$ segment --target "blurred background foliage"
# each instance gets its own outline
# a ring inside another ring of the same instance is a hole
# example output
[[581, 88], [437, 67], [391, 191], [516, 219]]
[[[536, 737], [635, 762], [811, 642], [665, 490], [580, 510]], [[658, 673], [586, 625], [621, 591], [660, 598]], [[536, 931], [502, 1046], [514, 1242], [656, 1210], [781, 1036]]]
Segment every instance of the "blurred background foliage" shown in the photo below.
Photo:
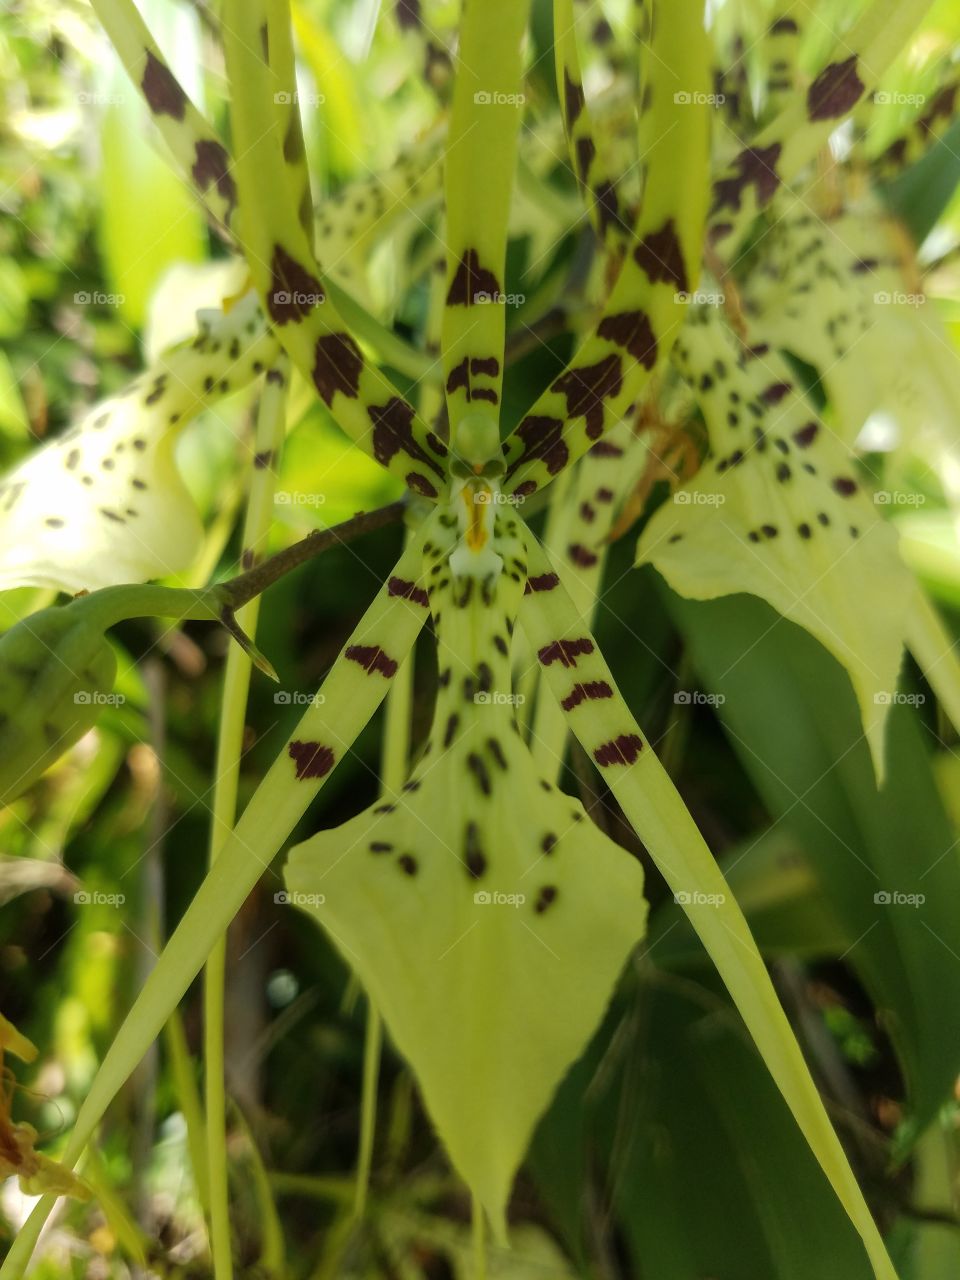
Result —
[[[901, 686], [926, 700], [892, 710], [890, 781], [878, 798], [853, 696], [839, 666], [807, 636], [752, 598], [696, 604], [674, 597], [650, 568], [634, 572], [626, 542], [614, 548], [597, 628], [616, 677], [732, 880], [906, 1280], [953, 1280], [960, 1272], [957, 1058], [960, 776], [955, 737], [913, 667]], [[494, 1254], [490, 1277], [654, 1277], [658, 1280], [868, 1280], [858, 1245], [674, 903], [651, 871], [652, 937], [624, 979], [604, 1027], [546, 1115], [514, 1195], [515, 1252]], [[130, 378], [152, 354], [192, 332], [194, 312], [243, 284], [183, 183], [168, 169], [138, 99], [81, 0], [12, 0], [0, 16], [0, 462], [4, 470]], [[42, 1049], [10, 1100], [53, 1153], [156, 952], [204, 874], [224, 636], [198, 626], [175, 632], [136, 622], [116, 631], [123, 700], [41, 783], [0, 815], [0, 999], [4, 1013]], [[446, 1167], [404, 1064], [387, 1052], [369, 1218], [361, 1228], [351, 1222], [363, 1047], [363, 998], [316, 927], [276, 901], [280, 876], [268, 872], [230, 931], [227, 1016], [231, 1175], [241, 1276], [467, 1277], [470, 1205]], [[85, 1174], [98, 1194], [89, 1204], [62, 1201], [35, 1277], [208, 1276], [201, 1182], [194, 1173], [201, 1008], [197, 990], [111, 1112]], [[295, 1], [302, 113], [317, 205], [431, 132], [448, 96], [456, 4]], [[281, 674], [282, 691], [254, 680], [242, 769], [241, 805], [254, 787], [395, 557], [401, 535], [395, 528], [335, 550], [269, 592], [258, 640]], [[347, 444], [303, 386], [295, 383], [279, 488], [313, 500], [276, 505], [274, 546], [397, 496], [394, 482]], [[236, 568], [253, 402], [242, 392], [202, 415], [185, 433], [177, 456], [208, 530], [197, 578]], [[890, 200], [919, 242], [925, 289], [960, 348], [960, 135], [955, 121], [915, 166], [888, 184]], [[960, 614], [960, 542], [947, 494], [956, 482], [919, 457], [896, 460], [898, 486], [922, 498], [895, 511], [908, 559], [956, 626]], [[855, 121], [863, 155], [879, 158], [920, 110], [910, 100], [959, 75], [960, 8], [942, 0], [883, 84], [892, 97]], [[510, 323], [516, 334], [564, 306], [575, 317], [587, 233], [582, 224], [559, 238], [533, 217], [511, 245], [511, 272], [528, 299]], [[204, 3], [144, 0], [143, 12], [191, 95], [222, 128], [224, 80], [211, 15]], [[430, 261], [428, 222], [417, 219], [377, 245], [365, 301], [403, 335], [420, 333], [429, 298], [419, 262]], [[325, 788], [302, 833], [342, 822], [376, 797], [380, 723], [376, 720]], [[516, 417], [573, 341], [567, 322], [516, 350], [505, 401]], [[526, 176], [539, 211], [574, 224], [575, 190], [562, 163]], [[615, 838], [636, 847], [615, 806], [574, 752], [567, 781]], [[802, 56], [811, 69], [823, 62], [823, 32], [863, 5], [825, 0]], [[746, 11], [759, 31], [769, 5], [713, 5], [718, 49], [735, 38]], [[30, 1208], [13, 1177], [0, 1186], [0, 1248]], [[425, 641], [418, 654], [415, 736], [429, 724], [433, 655]], [[534, 125], [555, 110], [548, 56], [532, 73]], [[29, 588], [0, 594], [3, 627], [50, 598]], [[875, 892], [923, 892], [926, 910], [874, 910]], [[549, 49], [550, 5], [536, 5], [536, 55]], [[627, 5], [610, 0], [596, 15], [619, 31]], [[77, 893], [124, 897], [79, 908]], [[690, 688], [714, 695], [710, 702], [676, 702]], [[427, 34], [408, 20], [421, 7]]]

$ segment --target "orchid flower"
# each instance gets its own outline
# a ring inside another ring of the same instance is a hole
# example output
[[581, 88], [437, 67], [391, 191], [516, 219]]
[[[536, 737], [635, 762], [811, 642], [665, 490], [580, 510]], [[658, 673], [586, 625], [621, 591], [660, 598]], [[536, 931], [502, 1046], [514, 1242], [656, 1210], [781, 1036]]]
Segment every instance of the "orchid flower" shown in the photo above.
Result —
[[[405, 783], [339, 828], [317, 834], [293, 849], [285, 873], [290, 895], [321, 925], [371, 994], [398, 1049], [410, 1063], [449, 1157], [502, 1239], [511, 1184], [539, 1116], [600, 1022], [621, 970], [644, 932], [646, 913], [639, 863], [592, 826], [580, 805], [557, 789], [525, 743], [514, 714], [514, 663], [528, 652], [568, 731], [578, 739], [691, 920], [770, 1072], [861, 1239], [878, 1279], [893, 1280], [893, 1268], [742, 914], [703, 837], [626, 703], [560, 572], [523, 516], [524, 503], [584, 457], [618, 458], [624, 422], [674, 359], [705, 409], [715, 457], [695, 491], [729, 498], [724, 536], [706, 521], [719, 504], [677, 504], [653, 520], [640, 553], [690, 593], [761, 588], [846, 661], [866, 715], [875, 680], [894, 680], [904, 632], [894, 591], [865, 579], [886, 557], [885, 533], [869, 524], [852, 467], [814, 418], [775, 353], [744, 350], [687, 304], [698, 283], [705, 228], [717, 245], [735, 245], [754, 214], [806, 165], [910, 33], [926, 5], [875, 0], [799, 100], [794, 94], [712, 184], [709, 180], [710, 49], [700, 0], [656, 5], [645, 70], [643, 198], [635, 219], [620, 204], [610, 238], [612, 287], [581, 347], [502, 441], [506, 244], [520, 129], [528, 2], [465, 0], [445, 160], [445, 259], [440, 342], [449, 433], [398, 389], [350, 327], [360, 305], [331, 287], [311, 214], [309, 177], [292, 97], [293, 58], [287, 4], [226, 0], [224, 29], [234, 160], [184, 96], [127, 0], [97, 0], [97, 8], [170, 144], [216, 217], [240, 242], [272, 334], [347, 436], [405, 484], [413, 496], [407, 546], [234, 827], [113, 1042], [79, 1112], [63, 1161], [69, 1169], [85, 1150], [110, 1102], [167, 1020], [249, 892], [382, 701], [429, 618], [436, 632], [440, 679], [430, 743]], [[592, 124], [567, 28], [557, 44], [561, 100], [577, 173], [600, 232], [613, 205], [591, 147]], [[43, 1198], [0, 1270], [2, 1280], [21, 1275], [53, 1199]], [[847, 579], [833, 564], [857, 564], [862, 593], [846, 599]], [[881, 768], [882, 714], [867, 722], [874, 757]], [[571, 7], [556, 0], [560, 24]]]

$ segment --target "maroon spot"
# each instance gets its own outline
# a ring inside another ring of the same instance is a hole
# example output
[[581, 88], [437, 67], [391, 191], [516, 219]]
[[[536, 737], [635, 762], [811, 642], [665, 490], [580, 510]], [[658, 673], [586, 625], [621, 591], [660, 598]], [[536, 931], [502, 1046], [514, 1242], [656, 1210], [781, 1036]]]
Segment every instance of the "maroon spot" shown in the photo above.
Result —
[[808, 89], [807, 98], [808, 115], [811, 121], [835, 119], [847, 113], [856, 104], [864, 90], [864, 86], [857, 72], [857, 56], [853, 55], [847, 60], [829, 65], [817, 76]]
[[297, 323], [312, 310], [323, 296], [323, 290], [320, 281], [290, 255], [281, 245], [277, 244], [274, 248], [271, 266], [271, 281], [266, 299], [268, 312], [277, 325]]
[[226, 218], [229, 222], [236, 204], [236, 187], [229, 170], [229, 157], [224, 147], [218, 141], [201, 139], [197, 142], [195, 148], [195, 159], [191, 172], [198, 189], [204, 193], [212, 183], [227, 205]]
[[581, 183], [586, 184], [587, 174], [596, 154], [596, 149], [592, 140], [588, 137], [581, 137], [575, 144], [576, 167]]
[[609, 441], [600, 441], [594, 445], [589, 452], [594, 457], [607, 457], [618, 458], [623, 456], [623, 449], [614, 443]]
[[649, 371], [655, 366], [657, 354], [657, 343], [650, 320], [646, 313], [640, 310], [619, 313], [605, 317], [598, 327], [598, 335], [625, 349]]
[[579, 683], [575, 684], [569, 695], [564, 698], [561, 703], [562, 709], [568, 712], [586, 700], [599, 700], [613, 697], [613, 691], [610, 685], [604, 681], [593, 681], [595, 682]]
[[553, 572], [549, 572], [545, 574], [530, 576], [527, 581], [525, 588], [525, 594], [553, 591], [560, 583], [559, 576]]
[[857, 490], [858, 486], [855, 480], [851, 478], [841, 476], [833, 479], [832, 484], [833, 489], [840, 495], [844, 497], [848, 497], [854, 494]]
[[255, 469], [263, 470], [269, 468], [272, 463], [274, 455], [272, 450], [255, 453], [254, 460], [254, 465]]
[[819, 423], [812, 421], [793, 433], [793, 438], [798, 447], [805, 448], [811, 445], [819, 432]]
[[429, 607], [429, 601], [426, 591], [414, 583], [392, 575], [388, 582], [388, 596], [404, 598], [425, 608]]
[[426, 441], [429, 447], [440, 457], [446, 457], [448, 452], [447, 448], [444, 442], [434, 432], [427, 432]]
[[451, 369], [446, 382], [446, 393], [451, 395], [461, 388], [465, 389], [469, 400], [469, 359], [465, 356], [462, 361]]
[[782, 149], [781, 143], [775, 142], [767, 148], [745, 148], [736, 158], [732, 165], [733, 172], [714, 183], [714, 213], [726, 207], [739, 212], [744, 190], [751, 184], [754, 188], [758, 206], [764, 207], [774, 195], [780, 183], [776, 168]]
[[315, 387], [329, 408], [332, 404], [335, 394], [339, 392], [351, 399], [357, 398], [359, 391], [359, 381], [363, 366], [363, 355], [353, 338], [347, 333], [322, 335], [317, 341], [315, 348], [315, 361], [312, 375]]
[[576, 666], [576, 660], [578, 656], [589, 654], [594, 651], [594, 646], [590, 638], [580, 638], [572, 640], [558, 640], [538, 650], [538, 659], [543, 666], [551, 665], [554, 661], [559, 661], [563, 666], [568, 668]]
[[537, 483], [531, 479], [518, 485], [514, 491], [514, 494], [519, 497], [523, 497], [530, 496], [537, 488]]
[[797, 22], [793, 18], [787, 17], [781, 17], [774, 21], [770, 28], [770, 34], [795, 34], [799, 30]]
[[597, 185], [594, 190], [595, 206], [597, 211], [599, 227], [602, 236], [609, 227], [620, 223], [620, 212], [614, 183], [608, 179]]
[[598, 556], [580, 543], [573, 543], [568, 548], [568, 555], [572, 562], [584, 568], [589, 568], [596, 564], [598, 560]]
[[582, 520], [587, 523], [592, 523], [595, 519], [595, 510], [589, 502], [583, 501], [580, 505], [579, 510], [579, 514]]
[[333, 768], [335, 757], [332, 749], [318, 742], [293, 741], [288, 744], [288, 752], [295, 763], [297, 780], [303, 780], [324, 777]]
[[637, 734], [621, 735], [597, 748], [593, 754], [597, 763], [603, 767], [607, 767], [616, 764], [633, 764], [638, 757], [643, 747], [642, 739]]
[[534, 909], [537, 914], [542, 914], [556, 899], [558, 891], [556, 887], [552, 886], [545, 886], [540, 889]]
[[593, 365], [572, 369], [554, 382], [551, 389], [565, 396], [567, 417], [584, 417], [588, 436], [595, 439], [603, 432], [603, 399], [617, 396], [622, 388], [621, 357], [614, 353]]
[[530, 459], [539, 458], [544, 462], [550, 475], [554, 475], [566, 465], [569, 457], [568, 448], [563, 438], [563, 420], [542, 416], [528, 416], [517, 427], [516, 434], [524, 444], [523, 452], [509, 469], [509, 473], [515, 471], [520, 464]]
[[478, 255], [476, 249], [470, 248], [464, 254], [453, 277], [447, 297], [447, 306], [469, 306], [477, 305], [478, 298], [482, 295], [484, 301], [490, 301], [501, 294], [500, 284], [494, 273], [480, 266]]
[[421, 23], [420, 0], [396, 0], [395, 12], [398, 25], [402, 30], [418, 29]]
[[145, 67], [141, 83], [142, 90], [152, 113], [156, 115], [170, 115], [174, 120], [183, 121], [188, 98], [168, 67], [154, 55], [152, 51], [147, 50]]
[[351, 645], [345, 651], [344, 656], [349, 660], [357, 663], [365, 669], [368, 674], [378, 673], [387, 678], [392, 678], [396, 673], [398, 666], [397, 661], [393, 659], [378, 645], [369, 646]]
[[415, 471], [406, 473], [405, 480], [410, 489], [424, 497], [434, 499], [438, 498], [438, 491], [428, 478]]
[[647, 236], [634, 251], [635, 260], [652, 283], [664, 282], [674, 284], [678, 291], [684, 292], [688, 290], [687, 276], [682, 251], [673, 220], [669, 218], [661, 229]]
[[585, 98], [582, 85], [570, 77], [569, 72], [565, 66], [564, 71], [564, 91], [565, 117], [568, 130], [572, 129], [585, 104]]
[[451, 370], [446, 383], [447, 394], [452, 394], [461, 388], [465, 391], [467, 401], [484, 400], [494, 404], [498, 404], [498, 393], [490, 388], [473, 388], [471, 381], [471, 376], [482, 376], [497, 377], [500, 368], [499, 361], [494, 357], [484, 358], [476, 357], [472, 359], [465, 358]]
[[780, 402], [783, 398], [789, 394], [792, 388], [788, 382], [780, 382], [771, 384], [765, 388], [760, 397], [763, 402], [768, 405], [774, 405]]
[[[595, 496], [596, 500], [607, 504], [614, 502], [615, 497], [614, 491], [605, 486], [597, 489]], [[594, 446], [595, 449], [599, 446]]]
[[373, 424], [373, 440], [374, 456], [383, 466], [388, 466], [396, 454], [403, 452], [413, 460], [423, 463], [439, 476], [443, 476], [443, 469], [418, 443], [413, 432], [414, 411], [412, 406], [400, 397], [393, 397], [382, 406], [369, 406], [368, 414]]

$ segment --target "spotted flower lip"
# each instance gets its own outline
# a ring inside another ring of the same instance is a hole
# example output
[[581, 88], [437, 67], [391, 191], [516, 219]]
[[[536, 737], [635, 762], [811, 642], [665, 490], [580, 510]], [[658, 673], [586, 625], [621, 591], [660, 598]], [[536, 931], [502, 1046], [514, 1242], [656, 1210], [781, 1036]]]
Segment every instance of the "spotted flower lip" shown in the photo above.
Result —
[[292, 849], [285, 873], [288, 894], [321, 924], [369, 989], [397, 1045], [416, 1070], [426, 1104], [456, 1167], [483, 1204], [500, 1239], [505, 1238], [505, 1208], [511, 1184], [534, 1128], [571, 1060], [579, 1056], [607, 1006], [617, 976], [644, 931], [647, 911], [641, 865], [590, 822], [580, 804], [541, 778], [520, 732], [510, 692], [513, 625], [527, 583], [525, 545], [517, 517], [496, 514], [494, 547], [504, 572], [482, 579], [454, 574], [456, 529], [443, 525], [423, 564], [438, 639], [439, 688], [430, 742], [407, 784], [334, 831], [324, 832]]

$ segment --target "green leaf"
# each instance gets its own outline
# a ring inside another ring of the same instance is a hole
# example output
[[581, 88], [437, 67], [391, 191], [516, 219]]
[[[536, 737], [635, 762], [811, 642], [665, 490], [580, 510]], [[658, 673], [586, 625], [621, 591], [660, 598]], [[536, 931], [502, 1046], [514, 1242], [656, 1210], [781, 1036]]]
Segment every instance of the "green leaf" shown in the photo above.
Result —
[[[960, 866], [954, 833], [942, 806], [913, 708], [894, 704], [889, 716], [888, 779], [877, 793], [852, 694], [839, 665], [796, 626], [776, 618], [768, 606], [746, 595], [705, 603], [672, 599], [672, 607], [706, 687], [726, 698], [718, 710], [736, 750], [777, 824], [797, 836], [821, 883], [823, 893], [852, 942], [845, 958], [862, 977], [894, 1042], [907, 1079], [913, 1129], [925, 1128], [949, 1091], [960, 1063], [960, 1006], [942, 997], [955, 981], [960, 944]], [[923, 895], [919, 906], [897, 895]]]

